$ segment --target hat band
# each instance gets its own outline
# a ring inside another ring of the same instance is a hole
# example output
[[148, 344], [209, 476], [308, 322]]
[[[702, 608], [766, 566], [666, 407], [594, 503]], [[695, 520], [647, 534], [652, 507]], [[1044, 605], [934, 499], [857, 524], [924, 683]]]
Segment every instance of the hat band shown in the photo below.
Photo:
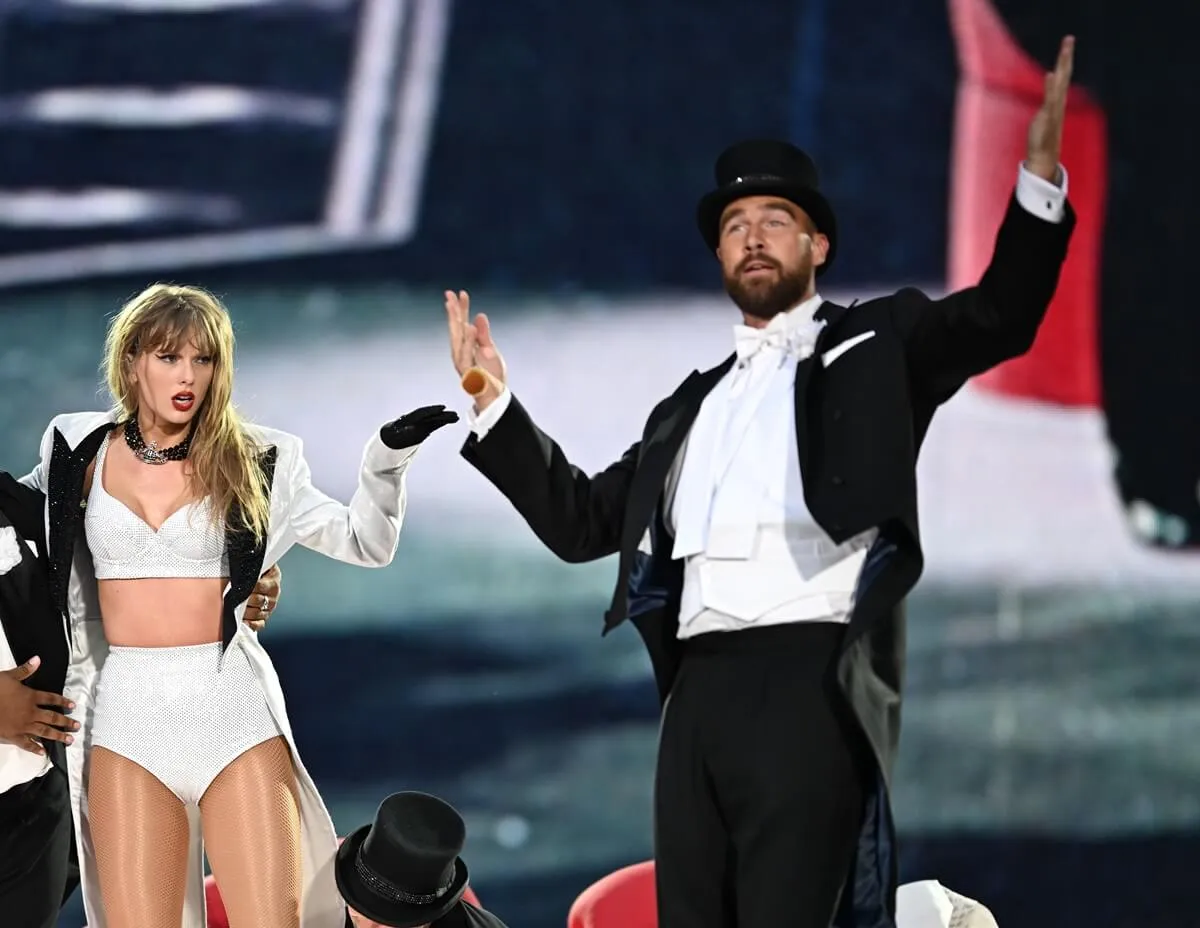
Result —
[[743, 183], [751, 181], [782, 181], [785, 179], [779, 175], [759, 173], [761, 174], [748, 174], [735, 177], [733, 183]]
[[423, 905], [435, 902], [441, 898], [449, 891], [455, 880], [456, 870], [452, 868], [447, 882], [433, 893], [417, 894], [408, 892], [369, 868], [362, 858], [362, 845], [355, 856], [354, 865], [357, 874], [367, 887], [375, 894], [390, 901], [416, 905]]

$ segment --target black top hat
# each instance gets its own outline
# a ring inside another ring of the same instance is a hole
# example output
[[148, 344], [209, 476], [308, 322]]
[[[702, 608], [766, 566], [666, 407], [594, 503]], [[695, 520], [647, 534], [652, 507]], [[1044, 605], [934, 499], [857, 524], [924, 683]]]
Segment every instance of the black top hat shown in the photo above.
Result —
[[807, 213], [819, 231], [829, 239], [829, 247], [825, 262], [815, 270], [819, 276], [833, 264], [837, 246], [836, 220], [831, 206], [819, 190], [818, 173], [814, 160], [802, 150], [785, 142], [773, 140], [748, 140], [733, 145], [720, 154], [715, 163], [714, 171], [717, 187], [700, 199], [697, 210], [697, 219], [700, 231], [710, 250], [716, 251], [719, 240], [719, 225], [722, 212], [733, 201], [747, 196], [775, 195], [794, 203]]
[[370, 919], [393, 928], [412, 928], [438, 920], [459, 904], [468, 883], [468, 870], [459, 856], [465, 841], [465, 825], [459, 813], [442, 799], [420, 792], [409, 791], [392, 794], [380, 804], [374, 823], [361, 827], [345, 838], [338, 852], [334, 871], [339, 889], [348, 905]]

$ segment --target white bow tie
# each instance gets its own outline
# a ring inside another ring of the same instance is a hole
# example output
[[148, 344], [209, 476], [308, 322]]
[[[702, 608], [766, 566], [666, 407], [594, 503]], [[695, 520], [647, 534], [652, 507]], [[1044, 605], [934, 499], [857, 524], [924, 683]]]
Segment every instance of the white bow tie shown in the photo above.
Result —
[[813, 353], [818, 336], [825, 323], [812, 320], [804, 324], [788, 329], [755, 328], [743, 325], [735, 325], [735, 347], [739, 363], [746, 363], [766, 347], [782, 350], [785, 355], [793, 354], [802, 361]]

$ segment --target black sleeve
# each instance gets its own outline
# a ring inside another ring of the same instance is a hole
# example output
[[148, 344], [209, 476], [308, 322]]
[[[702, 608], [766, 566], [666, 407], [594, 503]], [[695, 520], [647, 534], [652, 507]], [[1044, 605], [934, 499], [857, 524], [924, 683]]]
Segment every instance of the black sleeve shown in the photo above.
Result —
[[920, 392], [939, 402], [949, 398], [966, 380], [1029, 350], [1055, 292], [1076, 216], [1068, 202], [1061, 222], [1050, 222], [1028, 212], [1018, 202], [1014, 194], [996, 238], [992, 259], [978, 284], [934, 300], [912, 287], [899, 291], [892, 300], [892, 316], [905, 344], [909, 373]]
[[620, 459], [591, 478], [571, 464], [558, 444], [538, 428], [514, 396], [508, 408], [482, 441], [472, 434], [462, 449], [462, 456], [492, 482], [513, 505], [548, 549], [565, 561], [577, 563], [600, 559], [619, 551], [624, 513], [637, 462], [638, 444], [631, 446]]

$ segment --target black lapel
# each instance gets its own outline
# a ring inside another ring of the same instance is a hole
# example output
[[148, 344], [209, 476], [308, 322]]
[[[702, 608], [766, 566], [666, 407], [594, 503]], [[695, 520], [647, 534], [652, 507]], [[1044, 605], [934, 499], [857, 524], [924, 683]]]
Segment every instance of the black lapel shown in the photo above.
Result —
[[808, 430], [807, 399], [809, 395], [808, 385], [814, 372], [820, 365], [819, 359], [825, 350], [828, 340], [847, 311], [855, 305], [856, 300], [847, 308], [827, 301], [822, 303], [813, 317], [825, 322], [818, 336], [812, 355], [797, 364], [794, 386], [795, 421], [798, 453], [802, 475], [807, 475], [807, 451], [810, 447]]
[[625, 527], [626, 541], [632, 536], [635, 543], [645, 528], [662, 493], [671, 467], [694, 421], [705, 398], [733, 365], [737, 355], [731, 355], [720, 364], [704, 372], [693, 371], [676, 392], [660, 414], [662, 418], [649, 438], [630, 493], [629, 514]]
[[[116, 423], [105, 422], [90, 433], [73, 449], [59, 430], [55, 427], [47, 483], [47, 507], [49, 526], [48, 550], [52, 598], [65, 617], [67, 613], [67, 597], [76, 541], [83, 522], [86, 504], [83, 489], [87, 468], [94, 459], [103, 440]], [[71, 635], [71, 622], [67, 615], [67, 635]]]
[[[232, 640], [237, 628], [235, 608], [247, 599], [259, 579], [264, 559], [267, 539], [266, 535], [256, 541], [251, 531], [242, 525], [242, 520], [236, 510], [227, 521], [226, 542], [230, 575], [230, 587], [224, 599], [222, 622], [222, 644], [225, 649]], [[271, 446], [259, 455], [258, 462], [267, 490], [269, 504], [274, 472], [277, 460], [277, 447]]]
[[844, 307], [825, 300], [813, 315], [815, 319], [826, 322], [826, 325], [818, 337], [818, 344], [825, 336], [827, 331], [835, 327], [850, 308], [857, 304], [857, 298], [848, 306]]

